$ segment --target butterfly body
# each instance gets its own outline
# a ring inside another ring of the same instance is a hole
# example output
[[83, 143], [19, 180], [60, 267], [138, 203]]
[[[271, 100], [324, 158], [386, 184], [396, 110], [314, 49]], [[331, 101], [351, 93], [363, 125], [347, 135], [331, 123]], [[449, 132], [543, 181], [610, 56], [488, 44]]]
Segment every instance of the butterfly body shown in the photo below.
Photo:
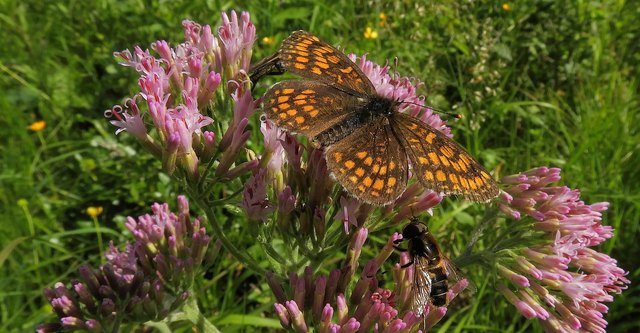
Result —
[[322, 132], [312, 138], [312, 142], [316, 148], [325, 148], [342, 140], [350, 134], [356, 128], [360, 128], [372, 122], [379, 122], [389, 126], [391, 122], [398, 103], [381, 96], [374, 96], [365, 100], [364, 98], [357, 100], [363, 104], [353, 108], [358, 111], [352, 112], [350, 116]]
[[283, 42], [279, 52], [255, 68], [253, 78], [268, 74], [269, 70], [278, 73], [285, 70], [302, 77], [307, 80], [286, 80], [275, 84], [265, 93], [263, 107], [266, 116], [281, 128], [307, 136], [314, 147], [324, 149], [329, 170], [348, 193], [365, 202], [382, 206], [391, 203], [403, 193], [407, 185], [410, 160], [413, 169], [413, 173], [426, 188], [445, 194], [461, 194], [473, 201], [486, 201], [496, 196], [498, 192], [497, 184], [485, 170], [462, 148], [444, 134], [415, 118], [400, 111], [401, 102], [377, 93], [373, 84], [356, 64], [341, 52], [312, 34], [302, 31], [296, 31]]

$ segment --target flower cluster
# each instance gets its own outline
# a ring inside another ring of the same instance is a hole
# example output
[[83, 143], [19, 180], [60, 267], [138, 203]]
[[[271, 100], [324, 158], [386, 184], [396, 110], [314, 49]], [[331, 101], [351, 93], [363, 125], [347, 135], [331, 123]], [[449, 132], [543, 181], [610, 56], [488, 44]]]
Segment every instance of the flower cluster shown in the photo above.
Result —
[[61, 322], [41, 325], [37, 332], [56, 332], [62, 330], [84, 330], [92, 332], [115, 331], [121, 323], [138, 323], [161, 320], [180, 307], [191, 296], [189, 292], [195, 276], [200, 270], [204, 261], [212, 261], [221, 246], [218, 242], [208, 251], [210, 240], [199, 219], [190, 219], [189, 206], [185, 197], [181, 196], [178, 199], [179, 211], [177, 215], [170, 211], [167, 204], [156, 204], [152, 206], [153, 215], [140, 216], [137, 220], [129, 216], [127, 226], [134, 236], [136, 242], [127, 245], [124, 251], [120, 251], [112, 243], [106, 255], [107, 263], [96, 269], [85, 266], [79, 267], [80, 280], [72, 282], [70, 289], [59, 281], [52, 290], [48, 288], [44, 292]]
[[[218, 155], [222, 155], [215, 175], [224, 178], [231, 178], [256, 166], [256, 162], [246, 162], [231, 169], [242, 147], [250, 137], [246, 129], [248, 118], [255, 112], [255, 104], [252, 98], [246, 72], [249, 67], [253, 43], [255, 39], [255, 30], [248, 13], [244, 12], [239, 17], [232, 11], [230, 15], [222, 13], [222, 22], [216, 37], [209, 25], [201, 26], [187, 19], [183, 23], [186, 41], [171, 48], [164, 39], [153, 43], [152, 48], [158, 56], [152, 55], [151, 51], [136, 47], [133, 51], [127, 50], [115, 53], [121, 64], [135, 69], [140, 75], [138, 82], [141, 91], [125, 101], [124, 106], [117, 105], [105, 112], [105, 116], [115, 119], [110, 122], [119, 128], [116, 133], [126, 131], [130, 133], [158, 158], [162, 160], [164, 170], [171, 174], [179, 167], [192, 182], [200, 178], [200, 166]], [[232, 118], [224, 134], [203, 130], [205, 126], [212, 124], [214, 120], [223, 121]], [[208, 115], [207, 110], [215, 107], [223, 109], [229, 96], [235, 106], [231, 117], [223, 112]]]
[[617, 266], [616, 260], [591, 248], [612, 237], [612, 228], [601, 224], [602, 212], [608, 208], [608, 203], [604, 202], [588, 205], [579, 199], [579, 191], [563, 186], [548, 186], [560, 179], [560, 168], [538, 167], [516, 175], [504, 177], [501, 181], [508, 186], [501, 195], [500, 209], [515, 220], [527, 215], [534, 220], [533, 228], [544, 233], [544, 243], [523, 248], [518, 251], [513, 251], [507, 260], [498, 265], [498, 272], [509, 281], [511, 288], [504, 284], [497, 287], [514, 306], [527, 318], [539, 318], [546, 331], [577, 331], [604, 332], [607, 324], [603, 316], [608, 308], [602, 303], [613, 301], [613, 294], [620, 293], [630, 281], [625, 278], [626, 272]]
[[[430, 304], [420, 317], [410, 310], [413, 284], [413, 266], [402, 268], [410, 260], [406, 254], [402, 255], [400, 262], [395, 264], [393, 270], [394, 290], [378, 287], [377, 273], [380, 267], [389, 257], [393, 251], [395, 242], [403, 237], [395, 232], [376, 257], [366, 263], [357, 281], [353, 282], [363, 244], [365, 243], [368, 233], [368, 229], [360, 227], [352, 235], [342, 267], [331, 271], [328, 275], [314, 276], [311, 266], [306, 268], [303, 275], [290, 274], [286, 290], [271, 273], [267, 279], [278, 301], [274, 307], [283, 327], [293, 329], [298, 332], [307, 332], [312, 328], [319, 332], [411, 332], [421, 325], [425, 329], [432, 327], [446, 314], [446, 307], [435, 307]], [[465, 279], [449, 290], [449, 299], [453, 298], [468, 285]]]

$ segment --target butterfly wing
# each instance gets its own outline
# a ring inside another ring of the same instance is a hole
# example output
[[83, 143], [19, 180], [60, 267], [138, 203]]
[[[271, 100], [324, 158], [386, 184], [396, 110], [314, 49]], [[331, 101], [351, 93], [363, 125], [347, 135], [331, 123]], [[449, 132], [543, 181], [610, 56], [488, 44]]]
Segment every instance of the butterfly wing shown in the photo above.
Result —
[[457, 194], [462, 195], [468, 200], [483, 202], [488, 201], [498, 195], [499, 189], [496, 182], [484, 168], [468, 153], [463, 148], [440, 132], [428, 125], [415, 118], [403, 113], [395, 113], [393, 119], [394, 127], [412, 163], [413, 172], [425, 188], [448, 194]]
[[375, 93], [375, 87], [358, 66], [343, 53], [332, 46], [322, 41], [316, 36], [304, 31], [295, 31], [288, 38], [284, 40], [280, 49], [279, 54], [282, 67], [288, 71], [301, 77], [321, 82], [347, 92], [363, 95], [370, 95]]
[[355, 106], [348, 102], [352, 97], [323, 83], [314, 81], [292, 80], [288, 81], [282, 81], [272, 86], [264, 95], [263, 109], [267, 117], [278, 126], [287, 130], [313, 137], [343, 120], [355, 111]]
[[406, 154], [394, 135], [390, 126], [381, 121], [373, 121], [368, 124], [358, 128], [343, 139], [329, 146], [326, 151], [327, 165], [339, 183], [352, 195], [365, 202], [378, 205], [383, 205], [392, 202], [405, 191], [408, 175], [408, 164]]

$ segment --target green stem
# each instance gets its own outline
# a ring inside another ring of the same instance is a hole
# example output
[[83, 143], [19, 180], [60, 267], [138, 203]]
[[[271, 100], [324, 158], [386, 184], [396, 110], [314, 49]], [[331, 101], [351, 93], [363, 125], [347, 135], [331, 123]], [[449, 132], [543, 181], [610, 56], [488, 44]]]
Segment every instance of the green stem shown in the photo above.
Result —
[[103, 249], [104, 251], [102, 236], [100, 225], [96, 216], [92, 216], [92, 218], [96, 231], [98, 242], [98, 246], [100, 255], [101, 263], [105, 265], [105, 258], [103, 254]]
[[173, 313], [167, 318], [167, 322], [172, 322], [181, 321], [185, 320], [190, 322], [196, 327], [198, 332], [209, 333], [220, 333], [216, 326], [211, 323], [207, 319], [200, 311], [195, 297], [191, 296], [185, 302], [181, 308], [181, 311]]
[[219, 239], [226, 250], [236, 259], [242, 263], [248, 268], [257, 273], [264, 276], [267, 272], [266, 270], [259, 266], [259, 264], [245, 253], [239, 250], [226, 236], [209, 205], [196, 195], [190, 196], [197, 199], [197, 204], [204, 209], [212, 227], [213, 234]]

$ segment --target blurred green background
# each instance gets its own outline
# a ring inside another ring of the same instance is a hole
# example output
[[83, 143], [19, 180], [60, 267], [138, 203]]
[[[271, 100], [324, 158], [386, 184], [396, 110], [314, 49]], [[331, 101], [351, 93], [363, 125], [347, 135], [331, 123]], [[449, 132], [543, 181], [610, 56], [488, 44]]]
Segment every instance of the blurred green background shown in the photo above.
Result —
[[[380, 63], [399, 57], [398, 72], [425, 81], [420, 93], [426, 95], [431, 106], [464, 114], [463, 121], [451, 121], [456, 139], [498, 177], [542, 165], [561, 167], [564, 185], [580, 188], [585, 202], [611, 201], [604, 223], [614, 226], [616, 235], [599, 249], [617, 258], [633, 282], [640, 276], [640, 253], [638, 249], [640, 210], [640, 108], [638, 89], [640, 50], [640, 4], [636, 1], [568, 1], [532, 0], [513, 2], [477, 1], [262, 1], [258, 2], [115, 0], [79, 1], [34, 1], [0, 0], [0, 250], [0, 332], [32, 331], [36, 324], [54, 319], [41, 289], [74, 276], [80, 264], [101, 261], [93, 223], [86, 210], [91, 207], [103, 207], [98, 219], [106, 240], [122, 243], [129, 238], [122, 233], [124, 216], [145, 214], [153, 201], [174, 203], [179, 187], [160, 171], [160, 165], [127, 135], [114, 136], [115, 128], [104, 119], [103, 112], [135, 91], [135, 72], [116, 64], [111, 53], [138, 45], [144, 47], [161, 38], [174, 44], [183, 41], [181, 21], [187, 19], [217, 27], [221, 10], [248, 10], [257, 28], [254, 61], [275, 51], [281, 40], [294, 30], [307, 29], [330, 43]], [[256, 277], [228, 256], [204, 282], [210, 293], [201, 299], [203, 310], [224, 331], [273, 330], [279, 322], [259, 319], [272, 309], [271, 294], [263, 279]], [[521, 332], [541, 330], [537, 323], [525, 320], [490, 288], [474, 295], [474, 311], [454, 313], [440, 330]], [[640, 288], [633, 283], [624, 294], [616, 296], [606, 316], [611, 333], [640, 330]], [[36, 132], [29, 126], [42, 119], [47, 126]]]

